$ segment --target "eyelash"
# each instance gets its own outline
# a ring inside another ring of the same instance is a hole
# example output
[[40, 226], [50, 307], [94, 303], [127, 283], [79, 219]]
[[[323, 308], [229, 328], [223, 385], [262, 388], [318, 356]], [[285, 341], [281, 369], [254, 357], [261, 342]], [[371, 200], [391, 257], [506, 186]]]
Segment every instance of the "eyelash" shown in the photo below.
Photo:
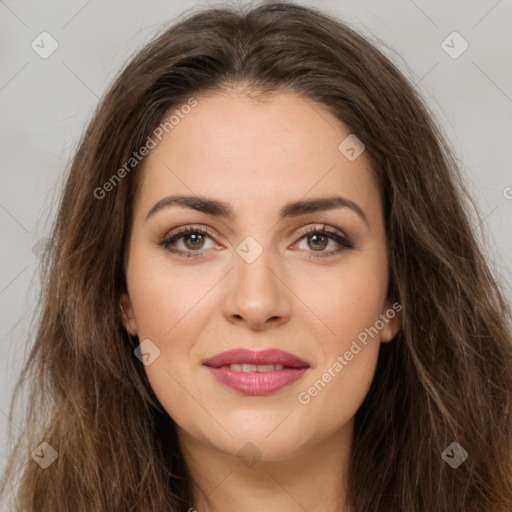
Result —
[[[338, 243], [341, 246], [336, 250], [316, 252], [318, 251], [309, 251], [316, 254], [309, 256], [312, 258], [318, 258], [329, 257], [354, 248], [349, 239], [327, 228], [325, 224], [320, 230], [314, 227], [308, 228], [299, 232], [300, 238], [297, 240], [300, 241], [308, 235], [324, 235]], [[172, 243], [189, 234], [200, 234], [213, 239], [212, 235], [205, 229], [188, 226], [171, 235], [166, 235], [159, 240], [158, 244], [170, 252], [184, 258], [191, 258], [203, 256], [203, 250], [192, 251], [190, 250], [185, 251], [168, 248]]]

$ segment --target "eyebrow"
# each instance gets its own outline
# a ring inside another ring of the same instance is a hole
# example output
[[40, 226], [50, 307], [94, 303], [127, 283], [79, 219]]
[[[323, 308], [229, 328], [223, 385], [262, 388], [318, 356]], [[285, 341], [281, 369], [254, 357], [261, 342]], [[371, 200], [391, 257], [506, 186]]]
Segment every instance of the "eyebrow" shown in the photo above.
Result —
[[[235, 216], [230, 206], [224, 202], [202, 196], [192, 195], [171, 195], [159, 200], [147, 213], [146, 220], [159, 211], [172, 206], [180, 206], [192, 209], [213, 216], [234, 220]], [[291, 218], [306, 214], [346, 207], [352, 210], [360, 216], [367, 226], [369, 226], [368, 220], [366, 214], [358, 204], [351, 200], [338, 196], [318, 198], [306, 200], [300, 200], [287, 203], [281, 209], [279, 213], [279, 219]]]

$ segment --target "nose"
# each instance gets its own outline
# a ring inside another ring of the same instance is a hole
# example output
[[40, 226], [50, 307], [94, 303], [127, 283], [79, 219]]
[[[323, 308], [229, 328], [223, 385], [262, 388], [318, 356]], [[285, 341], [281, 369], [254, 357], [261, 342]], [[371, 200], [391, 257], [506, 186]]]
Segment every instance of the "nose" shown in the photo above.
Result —
[[230, 275], [230, 281], [226, 289], [226, 296], [224, 304], [224, 314], [227, 320], [232, 323], [244, 323], [250, 328], [256, 330], [263, 330], [281, 325], [289, 321], [291, 310], [291, 301], [293, 294], [286, 280], [283, 270], [279, 271], [278, 265], [272, 259], [271, 250], [266, 250], [254, 261], [250, 264], [236, 254], [234, 268]]

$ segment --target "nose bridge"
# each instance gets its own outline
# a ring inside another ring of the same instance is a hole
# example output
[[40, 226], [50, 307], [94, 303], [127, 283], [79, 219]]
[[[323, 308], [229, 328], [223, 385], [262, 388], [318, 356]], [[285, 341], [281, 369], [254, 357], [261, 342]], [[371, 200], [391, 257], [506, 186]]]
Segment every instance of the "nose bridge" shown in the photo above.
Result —
[[278, 260], [278, 255], [269, 247], [263, 247], [254, 237], [247, 237], [237, 246], [234, 261], [234, 270], [231, 275], [233, 282], [231, 297], [227, 300], [226, 313], [231, 316], [241, 317], [251, 324], [262, 324], [268, 319], [278, 317], [283, 319], [288, 316], [290, 310], [289, 295], [280, 275]]
[[272, 292], [275, 287], [275, 280], [277, 279], [274, 268], [276, 267], [275, 257], [272, 250], [269, 246], [263, 247], [253, 236], [249, 236], [236, 247], [235, 270], [234, 274], [240, 290], [244, 287], [253, 293], [257, 293], [260, 288], [268, 293]]

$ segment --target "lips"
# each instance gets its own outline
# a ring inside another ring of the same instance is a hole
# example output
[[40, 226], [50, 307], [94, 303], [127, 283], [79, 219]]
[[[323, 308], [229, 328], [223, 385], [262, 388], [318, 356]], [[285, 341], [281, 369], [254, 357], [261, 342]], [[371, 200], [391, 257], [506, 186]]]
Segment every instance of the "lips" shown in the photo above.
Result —
[[282, 365], [283, 367], [298, 368], [302, 368], [309, 367], [309, 364], [296, 356], [290, 353], [276, 349], [269, 349], [258, 351], [254, 351], [246, 349], [235, 349], [220, 353], [206, 360], [203, 364], [210, 367], [216, 368], [233, 364], [260, 365]]
[[273, 393], [295, 382], [302, 377], [309, 368], [309, 364], [292, 354], [276, 349], [269, 349], [258, 351], [254, 351], [246, 349], [235, 349], [220, 353], [208, 359], [203, 363], [216, 379], [220, 383], [227, 387], [243, 394], [255, 396]]

